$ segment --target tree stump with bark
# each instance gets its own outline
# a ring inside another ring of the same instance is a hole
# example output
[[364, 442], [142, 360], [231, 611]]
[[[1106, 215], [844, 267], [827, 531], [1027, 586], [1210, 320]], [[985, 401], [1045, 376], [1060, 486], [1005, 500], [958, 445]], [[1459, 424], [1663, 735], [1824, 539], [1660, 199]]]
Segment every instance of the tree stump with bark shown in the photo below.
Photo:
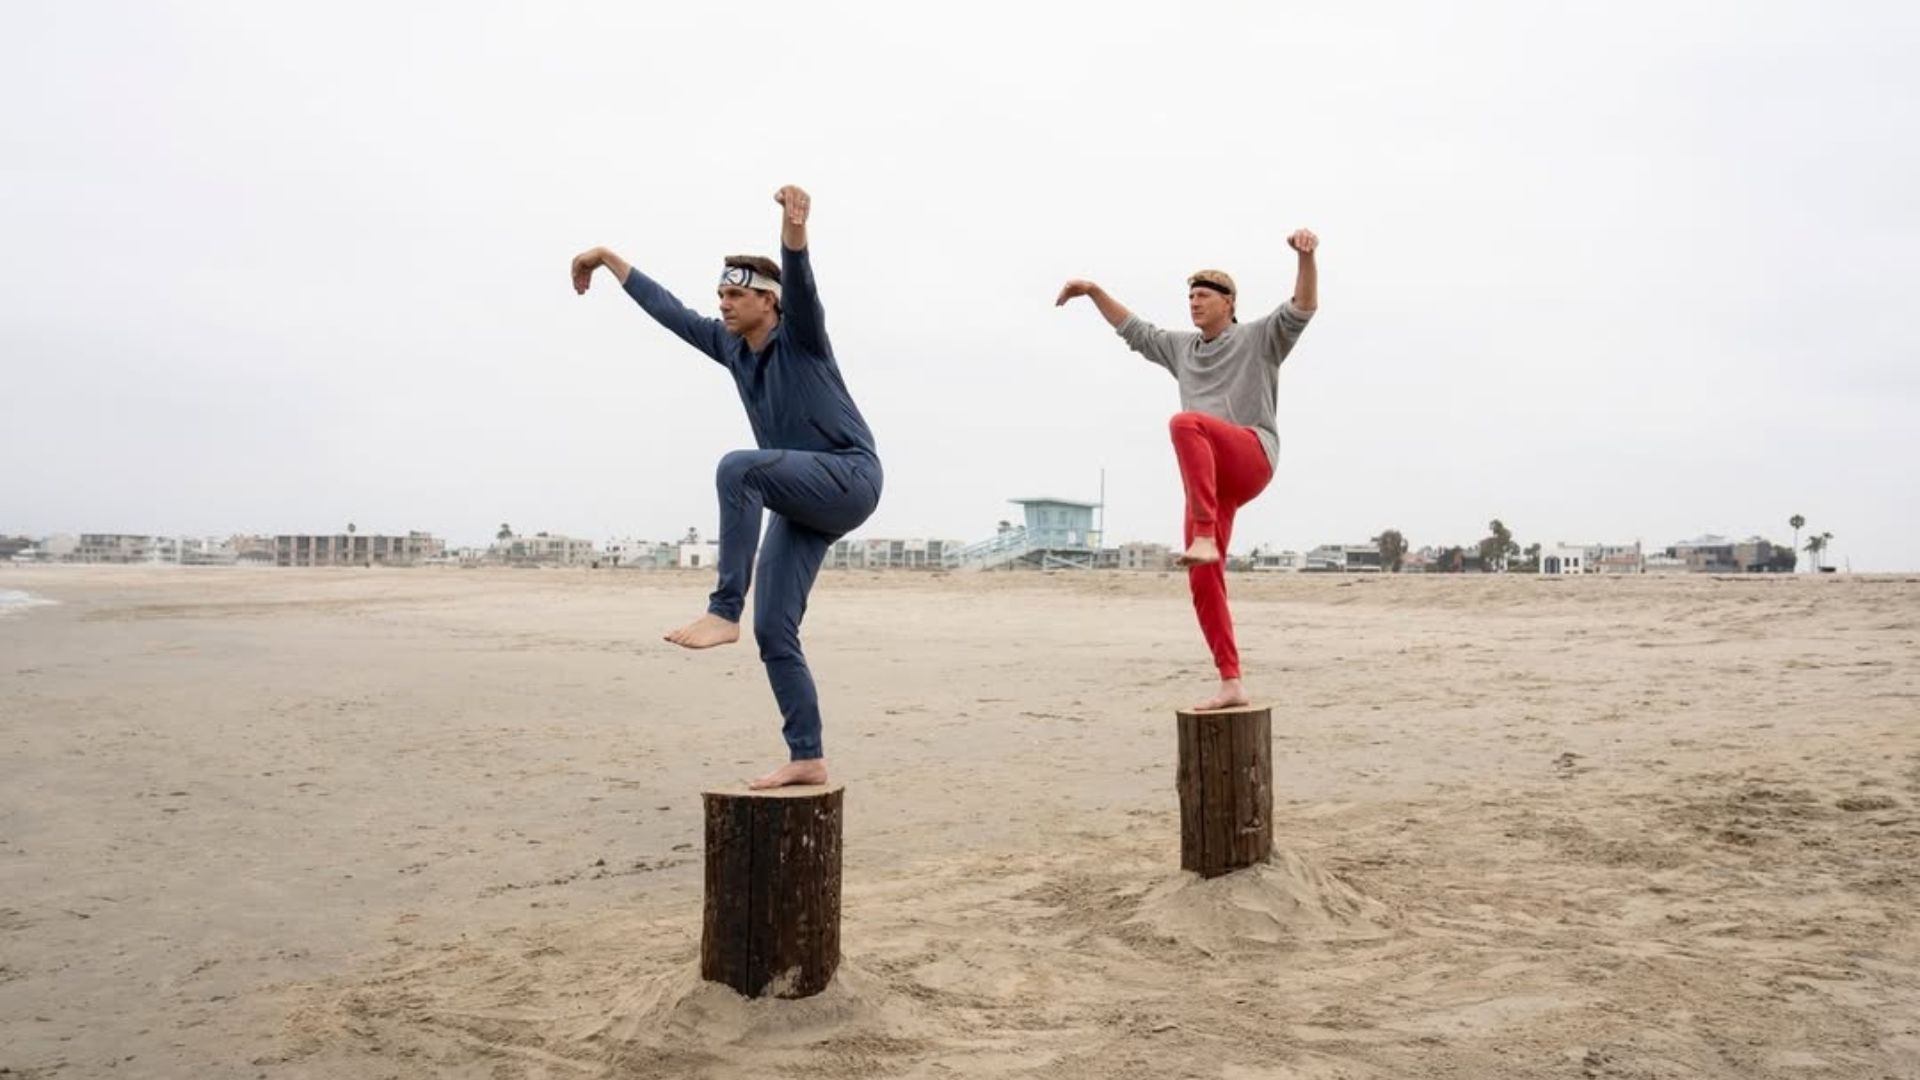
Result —
[[834, 976], [840, 957], [841, 857], [843, 786], [832, 785], [756, 790], [705, 791], [705, 893], [701, 959], [702, 978], [727, 985], [747, 997], [801, 998], [822, 992]]
[[1272, 808], [1271, 711], [1269, 706], [1249, 706], [1207, 711], [1178, 710], [1178, 786], [1181, 815], [1182, 867], [1209, 878], [1268, 861], [1272, 851]]

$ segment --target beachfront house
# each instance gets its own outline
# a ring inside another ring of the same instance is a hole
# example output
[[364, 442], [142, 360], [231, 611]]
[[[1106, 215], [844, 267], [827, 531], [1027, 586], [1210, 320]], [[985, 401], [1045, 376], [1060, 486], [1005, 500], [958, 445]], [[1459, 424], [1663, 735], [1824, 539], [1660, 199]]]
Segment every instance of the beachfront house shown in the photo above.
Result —
[[1298, 572], [1306, 569], [1306, 557], [1302, 553], [1291, 550], [1282, 550], [1264, 545], [1254, 549], [1249, 560], [1249, 569], [1254, 571], [1277, 572]]
[[717, 541], [700, 541], [696, 539], [681, 542], [678, 546], [678, 567], [682, 569], [713, 569], [717, 564]]
[[1546, 575], [1578, 575], [1596, 571], [1592, 570], [1588, 545], [1570, 545], [1562, 543], [1543, 545], [1539, 559], [1539, 573]]

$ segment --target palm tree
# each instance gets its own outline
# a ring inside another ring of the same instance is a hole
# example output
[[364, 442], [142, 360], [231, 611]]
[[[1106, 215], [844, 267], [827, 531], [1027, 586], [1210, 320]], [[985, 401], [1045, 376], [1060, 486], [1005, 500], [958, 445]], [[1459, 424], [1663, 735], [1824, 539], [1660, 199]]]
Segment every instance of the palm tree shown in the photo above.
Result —
[[496, 535], [496, 540], [503, 541], [510, 539], [513, 534], [509, 524], [503, 522], [500, 525]]
[[354, 522], [349, 522], [347, 526], [347, 532], [349, 535], [353, 535], [358, 531]]
[[1501, 520], [1496, 518], [1489, 523], [1490, 535], [1479, 542], [1478, 549], [1483, 561], [1483, 569], [1490, 571], [1497, 569], [1505, 570], [1509, 557], [1520, 552], [1519, 546], [1514, 542], [1510, 531]]
[[1793, 546], [1794, 550], [1799, 550], [1799, 532], [1805, 523], [1805, 519], [1802, 515], [1795, 513], [1790, 517], [1788, 522], [1790, 526], [1794, 531], [1794, 537]]
[[1814, 571], [1819, 572], [1823, 566], [1823, 554], [1832, 538], [1831, 532], [1824, 532], [1820, 534], [1814, 534], [1809, 537], [1805, 550], [1812, 556]]
[[1379, 549], [1383, 570], [1397, 572], [1401, 571], [1407, 548], [1407, 543], [1402, 533], [1396, 529], [1387, 529], [1373, 539]]

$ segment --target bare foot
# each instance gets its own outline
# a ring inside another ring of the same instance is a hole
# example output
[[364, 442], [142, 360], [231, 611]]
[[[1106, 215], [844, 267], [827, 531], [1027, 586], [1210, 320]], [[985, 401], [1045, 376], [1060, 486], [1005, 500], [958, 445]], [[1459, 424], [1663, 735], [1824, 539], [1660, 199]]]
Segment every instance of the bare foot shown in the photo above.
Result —
[[1218, 563], [1222, 557], [1213, 536], [1196, 536], [1183, 554], [1179, 557], [1179, 563], [1183, 566], [1197, 566]]
[[1192, 707], [1192, 711], [1208, 711], [1245, 706], [1250, 703], [1245, 693], [1240, 679], [1222, 679], [1219, 692], [1208, 700]]
[[750, 789], [758, 790], [797, 785], [819, 785], [827, 783], [828, 775], [824, 758], [794, 760], [771, 772], [753, 780], [748, 785]]
[[737, 642], [740, 634], [738, 623], [724, 619], [708, 612], [694, 621], [663, 636], [666, 641], [691, 649], [704, 649], [719, 645]]

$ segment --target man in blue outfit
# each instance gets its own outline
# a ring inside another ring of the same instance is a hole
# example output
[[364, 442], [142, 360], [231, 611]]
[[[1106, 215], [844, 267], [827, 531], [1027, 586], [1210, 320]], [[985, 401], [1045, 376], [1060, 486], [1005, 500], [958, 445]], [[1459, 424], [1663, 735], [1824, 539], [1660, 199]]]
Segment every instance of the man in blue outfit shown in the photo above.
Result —
[[[798, 635], [811, 587], [831, 543], [864, 522], [878, 505], [883, 476], [871, 432], [845, 386], [827, 337], [807, 248], [808, 194], [788, 185], [774, 195], [783, 210], [781, 262], [746, 256], [727, 257], [717, 290], [721, 320], [703, 318], [613, 252], [600, 246], [575, 257], [571, 269], [575, 292], [585, 294], [594, 270], [605, 266], [654, 320], [728, 369], [747, 413], [758, 449], [731, 451], [719, 463], [717, 482], [721, 519], [717, 586], [702, 617], [666, 635], [666, 640], [693, 650], [736, 642], [758, 546], [758, 581], [754, 593], [754, 634], [781, 714], [790, 762], [750, 783], [754, 789], [827, 782], [817, 692]], [[762, 510], [771, 511], [771, 521], [761, 542]]]

